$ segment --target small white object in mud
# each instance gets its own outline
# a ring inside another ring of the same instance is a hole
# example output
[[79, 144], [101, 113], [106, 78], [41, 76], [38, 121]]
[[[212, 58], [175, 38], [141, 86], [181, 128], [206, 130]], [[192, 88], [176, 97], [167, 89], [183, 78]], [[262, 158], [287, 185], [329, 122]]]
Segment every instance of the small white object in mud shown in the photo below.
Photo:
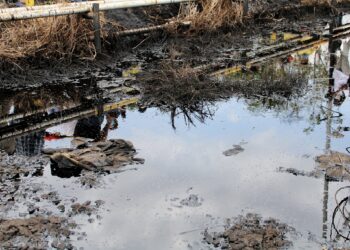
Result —
[[243, 152], [244, 150], [244, 148], [240, 145], [233, 145], [233, 148], [227, 150], [222, 153], [226, 156], [231, 156], [236, 155]]

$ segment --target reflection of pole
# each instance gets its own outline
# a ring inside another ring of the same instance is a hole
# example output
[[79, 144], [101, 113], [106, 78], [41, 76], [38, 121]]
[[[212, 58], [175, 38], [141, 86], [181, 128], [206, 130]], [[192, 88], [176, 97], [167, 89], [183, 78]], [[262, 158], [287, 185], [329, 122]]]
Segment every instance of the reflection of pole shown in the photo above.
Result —
[[[327, 109], [326, 132], [325, 154], [330, 154], [331, 144], [331, 133], [332, 119], [333, 97], [334, 78], [333, 77], [334, 68], [336, 64], [335, 50], [333, 42], [333, 31], [335, 24], [335, 20], [333, 19], [330, 25], [329, 51], [330, 56], [329, 79], [329, 96], [327, 105]], [[329, 182], [327, 176], [327, 169], [324, 176], [323, 204], [323, 208], [322, 210], [323, 218], [322, 237], [327, 240], [328, 218], [328, 212]]]
[[325, 174], [324, 179], [324, 183], [323, 200], [323, 211], [322, 209], [323, 216], [323, 222], [322, 233], [322, 237], [327, 240], [328, 223], [328, 200], [329, 192], [328, 194], [329, 186], [329, 182], [327, 178], [327, 174]]
[[[324, 181], [323, 200], [323, 210], [322, 208], [323, 218], [322, 237], [327, 240], [328, 218], [328, 202], [329, 192], [328, 194], [329, 186], [329, 182], [327, 176], [327, 172], [326, 170], [324, 177]], [[329, 98], [328, 100], [327, 107], [326, 137], [325, 150], [325, 154], [330, 154], [331, 144], [331, 131], [332, 119], [331, 119], [333, 103], [333, 98]]]
[[329, 33], [330, 33], [329, 42], [329, 50], [330, 58], [329, 77], [329, 94], [331, 95], [333, 91], [334, 84], [334, 80], [333, 76], [334, 68], [336, 64], [335, 50], [333, 40], [334, 42], [333, 33], [335, 26], [335, 22], [334, 18], [333, 18], [330, 24]]

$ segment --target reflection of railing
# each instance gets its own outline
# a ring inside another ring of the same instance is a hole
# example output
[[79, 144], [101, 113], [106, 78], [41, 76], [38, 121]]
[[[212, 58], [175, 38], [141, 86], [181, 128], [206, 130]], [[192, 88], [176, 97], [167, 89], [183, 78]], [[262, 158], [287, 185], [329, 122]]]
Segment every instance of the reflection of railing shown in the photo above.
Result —
[[[271, 59], [289, 55], [295, 52], [314, 47], [317, 48], [321, 45], [329, 43], [328, 33], [325, 37], [314, 35], [316, 36], [310, 36], [298, 37], [294, 38], [288, 42], [283, 43], [272, 47], [270, 46], [260, 50], [258, 54], [255, 55], [254, 58], [249, 59], [243, 64], [239, 64], [229, 68], [222, 69], [212, 73], [212, 76], [228, 75], [236, 73], [240, 71], [245, 68], [249, 68], [254, 65]], [[341, 26], [334, 29], [335, 33], [330, 37], [335, 38], [341, 38], [350, 35], [350, 24], [345, 26]], [[201, 66], [200, 69], [205, 67]]]
[[13, 124], [1, 129], [0, 136], [0, 140], [14, 137], [22, 135], [26, 133], [38, 131], [61, 123], [70, 121], [78, 118], [96, 115], [102, 114], [116, 109], [121, 107], [137, 103], [138, 98], [130, 98], [114, 103], [100, 104], [102, 105], [91, 107], [76, 107], [44, 116], [44, 117], [41, 116], [39, 120], [36, 114], [29, 116], [22, 122]]
[[[0, 117], [0, 124], [5, 124], [13, 122], [16, 120], [21, 119], [29, 118], [32, 116], [37, 116], [44, 115], [50, 107], [48, 108], [38, 109], [34, 111], [30, 111], [23, 113], [19, 114], [15, 114], [9, 115], [5, 117]], [[69, 105], [65, 105], [65, 108], [60, 111], [62, 112], [71, 109], [79, 107], [80, 104], [73, 104]]]

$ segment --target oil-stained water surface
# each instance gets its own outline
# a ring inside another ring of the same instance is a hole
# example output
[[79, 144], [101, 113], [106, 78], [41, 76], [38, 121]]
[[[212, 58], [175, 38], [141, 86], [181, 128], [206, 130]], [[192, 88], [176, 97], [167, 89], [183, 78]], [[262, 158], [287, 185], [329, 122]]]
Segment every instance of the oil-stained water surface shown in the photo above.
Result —
[[[170, 114], [155, 108], [148, 108], [143, 114], [134, 109], [127, 109], [126, 118], [120, 119], [118, 129], [108, 132], [108, 138], [131, 140], [138, 152], [138, 156], [145, 159], [144, 165], [131, 165], [123, 167], [120, 172], [102, 176], [98, 185], [88, 188], [76, 180], [80, 177], [62, 178], [52, 175], [49, 164], [45, 167], [43, 176], [32, 178], [33, 183], [50, 184], [63, 198], [77, 197], [79, 201], [93, 200], [101, 200], [105, 202], [99, 214], [101, 218], [90, 223], [83, 219], [77, 221], [81, 231], [86, 232], [86, 237], [78, 240], [73, 237], [74, 245], [88, 249], [210, 249], [215, 247], [203, 241], [204, 231], [223, 232], [228, 219], [249, 213], [256, 213], [265, 218], [274, 218], [294, 228], [287, 236], [293, 243], [290, 249], [319, 249], [323, 246], [347, 246], [343, 239], [335, 237], [334, 229], [331, 237], [333, 211], [336, 206], [335, 194], [338, 189], [348, 185], [345, 175], [344, 179], [328, 178], [325, 171], [320, 170], [317, 157], [331, 151], [348, 154], [345, 148], [349, 147], [349, 133], [347, 128], [350, 124], [348, 91], [345, 90], [346, 100], [340, 105], [335, 105], [325, 97], [328, 89], [327, 73], [321, 74], [321, 70], [311, 70], [305, 76], [309, 85], [308, 92], [301, 97], [294, 97], [280, 104], [260, 99], [237, 97], [215, 103], [211, 108], [214, 115], [203, 123], [186, 124], [180, 116], [175, 118], [176, 130], [172, 128]], [[43, 148], [65, 147], [70, 145], [71, 138], [46, 142]], [[336, 217], [335, 226], [338, 228], [343, 226], [341, 218]], [[59, 130], [64, 124], [47, 130], [53, 131]], [[345, 192], [344, 197], [349, 195]]]
[[[273, 111], [255, 114], [249, 111], [245, 101], [233, 99], [216, 104], [217, 110], [213, 119], [189, 128], [179, 120], [176, 131], [172, 130], [169, 121], [169, 115], [160, 113], [157, 109], [150, 109], [142, 115], [136, 111], [130, 111], [118, 130], [110, 133], [109, 138], [122, 138], [132, 141], [139, 151], [139, 156], [146, 159], [145, 164], [135, 170], [127, 166], [128, 171], [103, 177], [103, 187], [84, 189], [72, 179], [61, 179], [51, 175], [48, 167], [44, 174], [45, 182], [52, 185], [62, 194], [85, 200], [104, 200], [108, 209], [102, 216], [102, 220], [81, 227], [87, 232], [87, 242], [77, 242], [88, 249], [162, 249], [207, 248], [201, 241], [203, 231], [207, 228], [220, 228], [226, 223], [224, 219], [251, 212], [278, 219], [295, 228], [303, 236], [295, 237], [294, 248], [305, 247], [316, 248], [322, 240], [324, 222], [330, 227], [331, 218], [330, 213], [335, 204], [333, 196], [336, 190], [347, 183], [330, 182], [329, 187], [329, 204], [324, 205], [324, 177], [319, 179], [278, 172], [279, 167], [293, 168], [303, 171], [312, 171], [316, 168], [315, 157], [324, 153], [326, 140], [326, 123], [322, 122], [314, 127], [312, 132], [307, 132], [310, 125], [308, 113], [302, 113], [298, 119], [287, 120], [276, 117]], [[332, 139], [331, 149], [344, 153], [348, 143], [346, 131], [343, 138]], [[200, 206], [187, 206], [181, 204], [181, 200], [188, 198], [192, 193], [201, 199]], [[244, 150], [236, 155], [226, 157], [223, 153], [239, 143]], [[344, 113], [343, 124], [350, 123], [345, 113], [350, 107], [348, 99], [339, 110]], [[324, 208], [329, 210], [327, 221], [323, 221]]]

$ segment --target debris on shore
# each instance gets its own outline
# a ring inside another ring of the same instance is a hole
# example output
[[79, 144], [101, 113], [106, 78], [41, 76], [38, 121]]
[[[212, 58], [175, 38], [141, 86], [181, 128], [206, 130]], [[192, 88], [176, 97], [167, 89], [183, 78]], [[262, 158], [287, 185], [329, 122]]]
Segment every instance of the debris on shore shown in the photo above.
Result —
[[120, 140], [110, 140], [103, 142], [93, 142], [83, 146], [78, 149], [66, 149], [68, 150], [58, 149], [56, 153], [54, 150], [49, 150], [43, 151], [52, 154], [50, 158], [57, 168], [62, 169], [78, 169], [99, 172], [99, 171], [106, 172], [111, 172], [115, 171], [120, 167], [127, 164], [136, 163], [143, 163], [145, 160], [134, 157], [136, 154], [136, 150], [131, 142], [119, 139]]
[[235, 219], [236, 220], [235, 224], [221, 233], [210, 233], [206, 230], [204, 233], [204, 241], [217, 248], [224, 249], [240, 249], [244, 250], [253, 249], [285, 249], [291, 246], [292, 244], [286, 237], [287, 233], [294, 230], [286, 224], [281, 223], [274, 219], [269, 219], [263, 220], [258, 214], [247, 214], [246, 216], [242, 216]]

